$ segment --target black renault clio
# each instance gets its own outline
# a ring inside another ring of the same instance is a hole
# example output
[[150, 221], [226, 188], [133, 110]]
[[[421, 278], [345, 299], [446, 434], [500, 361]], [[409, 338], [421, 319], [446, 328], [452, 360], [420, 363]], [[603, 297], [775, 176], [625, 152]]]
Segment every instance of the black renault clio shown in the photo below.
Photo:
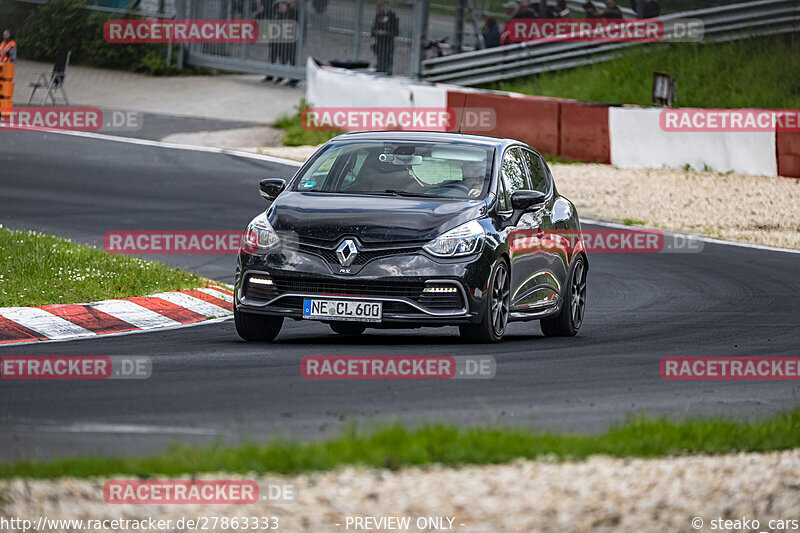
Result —
[[445, 133], [371, 132], [340, 135], [320, 148], [289, 181], [267, 178], [260, 183], [261, 195], [273, 203], [250, 222], [244, 234], [236, 268], [234, 313], [237, 333], [248, 341], [272, 341], [278, 334], [285, 318], [325, 321], [335, 333], [357, 335], [369, 327], [392, 328], [458, 325], [463, 339], [475, 342], [500, 341], [509, 321], [539, 320], [545, 336], [574, 336], [583, 322], [588, 261], [580, 239], [551, 239], [552, 234], [580, 232], [579, 218], [573, 204], [558, 193], [545, 160], [531, 147], [515, 140]]

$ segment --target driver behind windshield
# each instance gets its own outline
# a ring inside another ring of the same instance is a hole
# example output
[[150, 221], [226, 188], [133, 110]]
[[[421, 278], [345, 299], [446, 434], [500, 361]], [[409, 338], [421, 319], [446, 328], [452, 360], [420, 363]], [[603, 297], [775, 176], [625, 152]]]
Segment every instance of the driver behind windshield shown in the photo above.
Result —
[[485, 163], [483, 162], [464, 161], [462, 164], [462, 183], [469, 189], [468, 194], [469, 197], [474, 199], [480, 197], [485, 181]]
[[[460, 161], [460, 168], [461, 179], [453, 179], [442, 182], [426, 183], [415, 173], [414, 163], [420, 164], [420, 156], [408, 156], [385, 153], [380, 154], [371, 154], [365, 162], [359, 175], [358, 190], [362, 192], [382, 192], [387, 190], [402, 191], [411, 193], [434, 192], [441, 193], [448, 188], [454, 192], [459, 191], [471, 198], [475, 199], [480, 197], [485, 181], [485, 161]], [[411, 157], [419, 158], [413, 161]]]
[[383, 192], [387, 190], [392, 190], [412, 192], [420, 192], [425, 188], [425, 184], [414, 175], [411, 165], [401, 164], [400, 160], [394, 161], [393, 154], [372, 154], [368, 157], [360, 171], [356, 183], [356, 188], [362, 192]]

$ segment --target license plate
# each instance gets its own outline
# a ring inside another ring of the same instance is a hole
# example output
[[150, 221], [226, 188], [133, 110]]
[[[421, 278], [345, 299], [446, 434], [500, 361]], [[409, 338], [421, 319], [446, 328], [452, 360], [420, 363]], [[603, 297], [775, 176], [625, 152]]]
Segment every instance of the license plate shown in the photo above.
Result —
[[304, 299], [303, 312], [303, 318], [314, 319], [372, 322], [377, 322], [381, 321], [382, 315], [382, 303], [378, 302], [369, 302], [354, 300], [336, 300], [314, 299]]

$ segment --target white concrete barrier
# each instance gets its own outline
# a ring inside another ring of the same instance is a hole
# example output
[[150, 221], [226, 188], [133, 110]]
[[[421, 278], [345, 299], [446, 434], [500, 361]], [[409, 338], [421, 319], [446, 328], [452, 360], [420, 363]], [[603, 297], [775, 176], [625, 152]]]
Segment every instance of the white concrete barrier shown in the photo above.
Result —
[[746, 174], [777, 176], [776, 137], [774, 132], [666, 132], [661, 129], [659, 121], [660, 109], [634, 108], [609, 108], [609, 128], [611, 163], [622, 168], [681, 168], [688, 164], [699, 171], [707, 167], [720, 172], [733, 171]]
[[445, 108], [447, 104], [447, 92], [445, 88], [430, 84], [416, 83], [408, 79], [377, 76], [334, 67], [321, 67], [309, 57], [307, 64], [306, 99], [313, 107], [432, 107]]
[[[624, 168], [682, 168], [688, 165], [697, 170], [708, 168], [721, 172], [733, 171], [746, 174], [778, 176], [775, 132], [664, 132], [659, 124], [660, 109], [628, 107], [611, 107], [608, 111], [610, 158], [612, 164]], [[320, 67], [310, 57], [307, 66], [306, 100], [315, 107], [447, 107], [448, 91], [453, 86], [418, 83], [408, 79], [376, 76], [333, 67]], [[485, 91], [458, 87], [458, 92], [470, 91], [481, 92]]]

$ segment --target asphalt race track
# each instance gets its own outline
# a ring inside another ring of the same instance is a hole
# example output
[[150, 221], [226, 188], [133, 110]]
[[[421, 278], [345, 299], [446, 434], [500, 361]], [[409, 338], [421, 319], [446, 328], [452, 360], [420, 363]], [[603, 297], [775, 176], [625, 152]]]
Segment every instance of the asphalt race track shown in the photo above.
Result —
[[[435, 420], [467, 425], [508, 424], [595, 432], [639, 412], [676, 416], [720, 414], [753, 417], [795, 407], [800, 387], [792, 381], [663, 381], [659, 375], [659, 359], [668, 356], [797, 356], [800, 349], [800, 255], [709, 243], [698, 254], [595, 254], [590, 257], [588, 308], [583, 328], [577, 338], [555, 339], [542, 337], [537, 323], [512, 324], [504, 343], [492, 347], [459, 344], [456, 328], [369, 332], [359, 339], [340, 338], [322, 324], [288, 322], [273, 346], [240, 342], [231, 320], [174, 330], [77, 341], [0, 348], [0, 354], [152, 355], [153, 377], [139, 381], [0, 381], [0, 459], [94, 453], [137, 454], [151, 453], [174, 441], [195, 442], [217, 439], [227, 443], [285, 435], [313, 439], [336, 433], [350, 419], [362, 426], [399, 418], [412, 422]], [[267, 176], [290, 177], [293, 167], [226, 155], [97, 140], [56, 134], [4, 132], [0, 152], [0, 222], [6, 227], [42, 230], [100, 246], [104, 232], [112, 230], [240, 230], [265, 204], [257, 192], [257, 182]], [[417, 381], [308, 381], [300, 375], [301, 356], [330, 354], [409, 355], [492, 354], [498, 362], [495, 380]], [[174, 255], [153, 258], [227, 282], [232, 280], [234, 258], [230, 255]]]

